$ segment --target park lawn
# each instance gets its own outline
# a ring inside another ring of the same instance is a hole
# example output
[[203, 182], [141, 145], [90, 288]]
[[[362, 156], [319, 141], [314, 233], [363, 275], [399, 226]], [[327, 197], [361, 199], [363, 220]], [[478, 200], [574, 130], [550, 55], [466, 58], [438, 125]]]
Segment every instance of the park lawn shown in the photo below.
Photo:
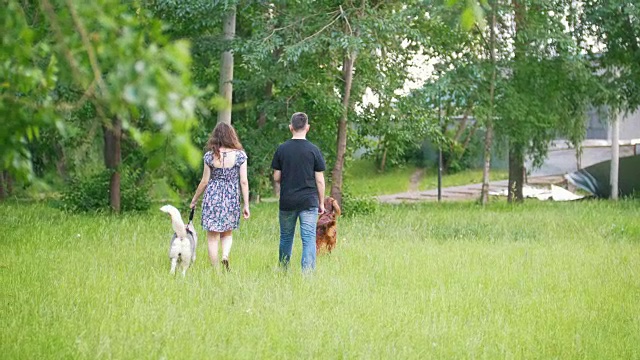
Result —
[[[369, 159], [359, 159], [348, 163], [345, 173], [345, 188], [348, 193], [353, 196], [370, 196], [383, 195], [406, 192], [409, 191], [411, 177], [417, 171], [422, 169], [407, 164], [402, 167], [390, 168], [383, 172], [378, 171], [374, 162]], [[447, 187], [471, 184], [482, 183], [482, 169], [471, 169], [452, 174], [444, 174], [442, 178], [442, 186]], [[417, 190], [437, 189], [437, 169], [433, 168], [423, 169], [423, 175], [418, 184]], [[504, 170], [491, 170], [490, 175], [491, 181], [508, 179], [508, 172]]]
[[375, 214], [340, 218], [338, 246], [333, 255], [319, 257], [315, 274], [302, 277], [299, 266], [300, 240], [296, 239], [293, 266], [287, 274], [276, 270], [278, 241], [277, 204], [269, 203], [252, 206], [252, 218], [235, 233], [230, 275], [218, 273], [208, 266], [202, 232], [197, 261], [185, 278], [169, 276], [168, 243], [171, 232], [169, 219], [155, 208], [148, 213], [123, 215], [69, 215], [42, 204], [0, 203], [0, 216], [4, 231], [0, 246], [0, 359], [76, 358], [80, 359], [329, 358], [489, 358], [632, 359], [640, 355], [640, 201], [544, 203], [530, 201], [518, 207], [496, 202], [483, 209], [471, 203], [460, 203], [384, 206]]
[[418, 168], [414, 166], [406, 165], [402, 167], [389, 168], [384, 172], [380, 172], [372, 159], [361, 159], [348, 162], [345, 169], [344, 182], [346, 192], [353, 196], [370, 196], [399, 193], [408, 191], [410, 183], [410, 179], [412, 175]]
[[[452, 174], [444, 174], [442, 177], [442, 187], [448, 187], [482, 183], [483, 179], [483, 169], [471, 169]], [[428, 190], [437, 188], [437, 169], [428, 169], [420, 184], [420, 190]], [[508, 171], [504, 170], [498, 170], [492, 169], [489, 174], [490, 181], [504, 180], [508, 179]]]

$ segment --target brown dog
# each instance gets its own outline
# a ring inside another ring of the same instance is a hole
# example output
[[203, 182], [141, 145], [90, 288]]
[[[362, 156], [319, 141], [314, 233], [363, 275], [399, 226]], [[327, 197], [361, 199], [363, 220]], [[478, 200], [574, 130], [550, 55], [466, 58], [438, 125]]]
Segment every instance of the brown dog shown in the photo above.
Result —
[[341, 215], [341, 210], [336, 200], [331, 197], [326, 197], [324, 201], [325, 207], [325, 212], [319, 216], [316, 229], [316, 249], [317, 253], [320, 253], [321, 249], [326, 247], [327, 251], [330, 253], [336, 244], [337, 238], [336, 230], [337, 224], [337, 217]]

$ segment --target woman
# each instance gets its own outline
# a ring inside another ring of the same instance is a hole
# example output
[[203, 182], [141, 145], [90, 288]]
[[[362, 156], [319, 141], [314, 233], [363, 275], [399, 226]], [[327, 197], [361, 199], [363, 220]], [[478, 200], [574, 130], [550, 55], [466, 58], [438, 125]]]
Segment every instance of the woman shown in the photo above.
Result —
[[214, 129], [207, 143], [207, 151], [204, 156], [204, 168], [203, 175], [191, 202], [191, 208], [195, 208], [200, 196], [204, 192], [202, 207], [202, 225], [207, 232], [208, 252], [211, 263], [216, 268], [218, 264], [218, 243], [222, 242], [222, 263], [225, 269], [229, 272], [229, 255], [232, 244], [232, 231], [238, 228], [240, 216], [240, 189], [241, 189], [244, 206], [242, 212], [246, 220], [250, 217], [249, 202], [249, 190], [247, 176], [247, 157], [233, 127], [225, 123], [218, 123]]

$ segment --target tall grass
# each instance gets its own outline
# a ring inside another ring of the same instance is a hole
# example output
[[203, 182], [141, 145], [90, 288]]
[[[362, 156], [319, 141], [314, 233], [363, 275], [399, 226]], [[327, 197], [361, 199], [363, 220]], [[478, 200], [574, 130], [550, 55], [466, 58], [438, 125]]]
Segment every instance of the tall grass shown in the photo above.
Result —
[[197, 262], [185, 278], [169, 276], [168, 243], [171, 232], [169, 220], [158, 211], [117, 217], [106, 215], [69, 215], [42, 205], [0, 204], [3, 234], [0, 244], [0, 359], [74, 358], [89, 359], [262, 358], [579, 358], [607, 359], [640, 358], [640, 202], [529, 203], [516, 207], [496, 203], [483, 210], [470, 203], [385, 206], [375, 215], [340, 219], [338, 246], [333, 255], [319, 257], [316, 272], [310, 276], [300, 275], [300, 240], [296, 239], [294, 265], [287, 274], [277, 270], [278, 227], [276, 203], [253, 206], [252, 216], [234, 235], [230, 274], [218, 273], [208, 265], [202, 230]]

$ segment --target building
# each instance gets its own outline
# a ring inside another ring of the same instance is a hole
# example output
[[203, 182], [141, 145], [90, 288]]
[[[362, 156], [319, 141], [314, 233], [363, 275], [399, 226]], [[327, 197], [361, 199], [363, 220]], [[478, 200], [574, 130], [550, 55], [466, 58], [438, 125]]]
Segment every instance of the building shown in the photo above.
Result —
[[[594, 164], [611, 159], [611, 142], [612, 138], [611, 127], [606, 108], [594, 108], [587, 113], [586, 136], [579, 150], [573, 147], [564, 139], [558, 139], [552, 142], [547, 158], [541, 167], [534, 169], [529, 161], [527, 166], [531, 175], [563, 175]], [[640, 154], [640, 108], [633, 113], [622, 114], [619, 126], [619, 141], [620, 147], [619, 156], [622, 157]]]

